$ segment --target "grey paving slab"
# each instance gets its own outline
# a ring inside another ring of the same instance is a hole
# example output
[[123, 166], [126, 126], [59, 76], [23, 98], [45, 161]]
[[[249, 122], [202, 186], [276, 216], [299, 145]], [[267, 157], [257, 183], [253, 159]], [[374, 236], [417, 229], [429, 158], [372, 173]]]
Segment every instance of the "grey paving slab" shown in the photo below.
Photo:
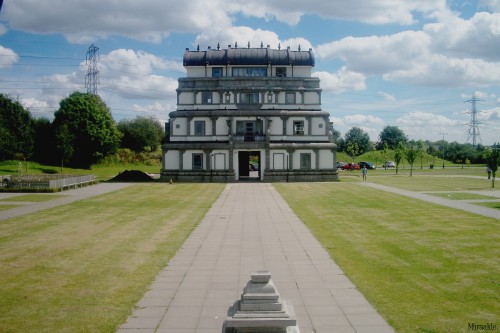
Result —
[[342, 332], [393, 332], [393, 330], [356, 289], [305, 226], [291, 210], [271, 184], [252, 183], [248, 184], [228, 184], [221, 195], [166, 268], [160, 273], [130, 317], [119, 329], [118, 333], [150, 332], [152, 325], [157, 333], [169, 332], [196, 333], [220, 333], [229, 306], [239, 298], [253, 271], [271, 270], [273, 280], [282, 297], [293, 304], [301, 333]]

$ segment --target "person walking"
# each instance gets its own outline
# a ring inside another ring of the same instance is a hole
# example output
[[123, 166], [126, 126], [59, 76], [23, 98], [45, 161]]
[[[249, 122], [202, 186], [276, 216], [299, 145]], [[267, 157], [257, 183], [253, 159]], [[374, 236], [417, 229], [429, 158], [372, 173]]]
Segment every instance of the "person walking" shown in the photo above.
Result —
[[490, 167], [488, 165], [487, 170], [488, 179], [492, 178], [491, 177], [491, 175], [492, 171]]
[[364, 167], [363, 165], [362, 172], [363, 181], [366, 181], [367, 177], [367, 173], [368, 171], [365, 165]]

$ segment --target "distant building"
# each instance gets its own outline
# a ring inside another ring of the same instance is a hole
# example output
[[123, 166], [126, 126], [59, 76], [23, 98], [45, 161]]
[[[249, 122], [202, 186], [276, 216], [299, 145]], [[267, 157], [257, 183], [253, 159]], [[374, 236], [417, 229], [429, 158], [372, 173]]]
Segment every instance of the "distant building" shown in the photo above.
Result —
[[163, 157], [161, 177], [165, 181], [200, 182], [230, 182], [248, 180], [258, 180], [267, 182], [282, 181], [329, 181], [338, 180], [336, 165], [336, 146], [332, 140], [332, 128], [328, 112], [321, 111], [321, 92], [319, 79], [311, 76], [314, 60], [313, 51], [296, 51], [265, 48], [241, 48], [228, 46], [228, 49], [210, 49], [203, 51], [185, 51], [183, 60], [188, 76], [178, 79], [177, 100], [177, 110], [169, 114], [170, 119], [166, 126], [166, 142], [162, 148]]

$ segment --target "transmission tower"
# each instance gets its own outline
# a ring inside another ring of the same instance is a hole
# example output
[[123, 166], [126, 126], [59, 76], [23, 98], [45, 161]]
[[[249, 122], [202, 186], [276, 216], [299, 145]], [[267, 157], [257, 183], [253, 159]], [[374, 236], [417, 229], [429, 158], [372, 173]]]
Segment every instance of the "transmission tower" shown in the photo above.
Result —
[[472, 107], [470, 112], [466, 112], [471, 114], [471, 119], [469, 123], [468, 122], [469, 128], [469, 130], [467, 142], [472, 138], [472, 142], [473, 146], [477, 146], [478, 142], [482, 143], [480, 136], [479, 125], [480, 124], [477, 119], [477, 115], [479, 112], [477, 109], [477, 102], [482, 101], [475, 96], [475, 93], [473, 93], [472, 98], [464, 102], [466, 102], [471, 103]]
[[86, 54], [86, 64], [88, 65], [88, 69], [85, 80], [85, 85], [88, 93], [97, 94], [97, 90], [98, 74], [99, 72], [97, 68], [97, 62], [99, 55], [99, 48], [92, 44], [89, 48]]

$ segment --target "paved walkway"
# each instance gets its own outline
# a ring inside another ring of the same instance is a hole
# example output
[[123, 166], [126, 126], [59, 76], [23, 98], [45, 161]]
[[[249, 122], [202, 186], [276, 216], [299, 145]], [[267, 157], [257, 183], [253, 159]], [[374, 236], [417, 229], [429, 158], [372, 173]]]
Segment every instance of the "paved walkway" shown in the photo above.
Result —
[[229, 305], [239, 298], [251, 272], [259, 270], [271, 270], [273, 280], [282, 298], [293, 303], [301, 333], [377, 333], [394, 332], [347, 278], [305, 226], [291, 210], [271, 184], [229, 184], [201, 222], [166, 268], [161, 272], [126, 323], [121, 326], [118, 333], [220, 333]]
[[[469, 212], [491, 218], [500, 219], [500, 210], [472, 204], [469, 202], [492, 201], [490, 200], [467, 200], [468, 202], [463, 200], [452, 200], [428, 194], [400, 189], [383, 185], [367, 182], [360, 182], [360, 184], [384, 191], [391, 192], [396, 194], [421, 200], [444, 206]], [[467, 191], [465, 192], [479, 194], [481, 195], [500, 198], [500, 191]]]
[[[0, 211], [0, 221], [19, 216], [70, 203], [98, 195], [115, 191], [134, 184], [131, 183], [102, 183], [98, 184], [56, 193], [47, 193], [39, 194], [44, 196], [53, 195], [57, 197], [57, 199], [43, 202], [25, 202], [5, 201], [0, 204], [9, 204], [18, 205], [20, 206], [8, 210]], [[0, 200], [8, 198], [12, 201], [16, 196], [31, 195], [37, 195], [32, 193], [0, 193]]]

